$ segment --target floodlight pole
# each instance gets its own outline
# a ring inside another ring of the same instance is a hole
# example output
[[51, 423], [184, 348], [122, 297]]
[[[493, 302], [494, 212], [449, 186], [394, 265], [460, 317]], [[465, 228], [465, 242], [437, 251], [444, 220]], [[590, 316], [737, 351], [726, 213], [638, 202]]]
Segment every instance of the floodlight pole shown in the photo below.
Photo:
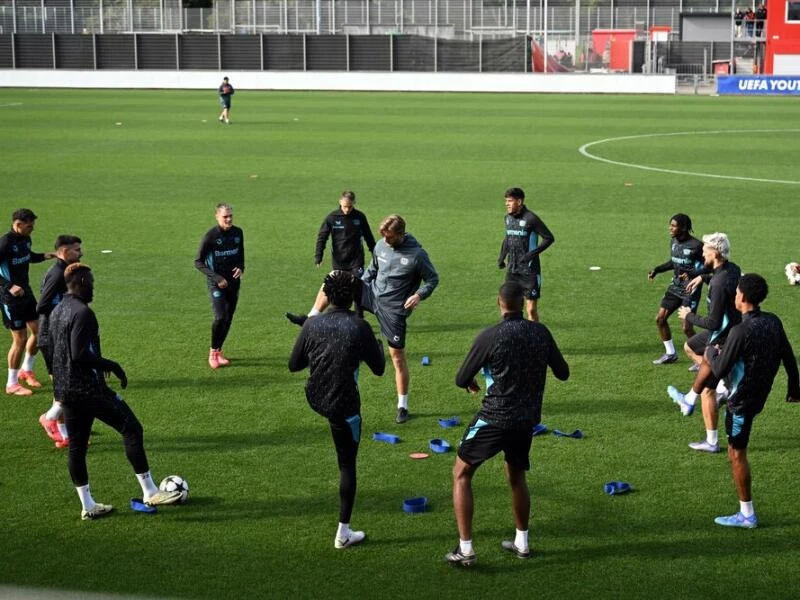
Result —
[[548, 30], [547, 16], [548, 10], [548, 0], [544, 0], [544, 7], [543, 11], [544, 15], [544, 24], [543, 31], [544, 29], [543, 46], [543, 53], [544, 73], [548, 73], [548, 56], [547, 52]]
[[578, 45], [580, 41], [580, 0], [575, 0], [575, 46], [573, 60], [573, 69], [575, 65], [575, 56], [577, 56]]
[[316, 0], [315, 4], [316, 12], [316, 34], [319, 35], [321, 34], [321, 18], [322, 20], [321, 11], [321, 0]]
[[526, 0], [526, 37], [530, 39], [531, 23], [531, 4], [530, 0]]
[[730, 54], [728, 74], [733, 76], [734, 68], [734, 50], [735, 44], [734, 40], [735, 34], [735, 0], [731, 0], [731, 22], [730, 45]]

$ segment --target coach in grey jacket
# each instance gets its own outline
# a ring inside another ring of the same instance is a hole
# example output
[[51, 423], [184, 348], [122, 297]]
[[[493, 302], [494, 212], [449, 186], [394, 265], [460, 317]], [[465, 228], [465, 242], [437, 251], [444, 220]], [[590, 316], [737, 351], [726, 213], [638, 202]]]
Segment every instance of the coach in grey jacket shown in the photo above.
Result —
[[395, 379], [398, 397], [396, 423], [405, 423], [408, 419], [408, 392], [410, 377], [405, 351], [406, 319], [418, 305], [432, 294], [439, 281], [438, 275], [426, 252], [413, 236], [405, 231], [406, 223], [400, 215], [392, 214], [382, 220], [379, 230], [382, 238], [375, 246], [372, 262], [362, 278], [362, 308], [376, 315], [383, 336], [387, 339], [390, 353], [395, 371]]

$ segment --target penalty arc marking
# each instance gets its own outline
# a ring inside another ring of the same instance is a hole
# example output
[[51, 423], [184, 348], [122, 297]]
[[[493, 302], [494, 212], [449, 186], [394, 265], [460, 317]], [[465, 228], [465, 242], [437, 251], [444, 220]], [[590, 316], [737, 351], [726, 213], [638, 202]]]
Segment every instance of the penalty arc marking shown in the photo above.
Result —
[[601, 144], [629, 140], [662, 137], [706, 135], [731, 134], [779, 133], [800, 132], [800, 129], [751, 129], [747, 130], [729, 130], [695, 131], [645, 134], [602, 139], [583, 144], [578, 150], [581, 154], [591, 159], [610, 164], [650, 171], [681, 175], [754, 182], [767, 183], [774, 183], [792, 185], [800, 185], [800, 181], [794, 180], [784, 180], [738, 176], [668, 169], [633, 163], [611, 160], [591, 153], [588, 149]]

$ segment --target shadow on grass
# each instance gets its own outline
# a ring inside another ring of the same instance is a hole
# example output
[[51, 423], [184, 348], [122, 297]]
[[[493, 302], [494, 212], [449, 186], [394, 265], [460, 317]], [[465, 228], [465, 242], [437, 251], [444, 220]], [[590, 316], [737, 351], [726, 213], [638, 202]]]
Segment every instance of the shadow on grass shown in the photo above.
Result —
[[[651, 341], [642, 341], [644, 342], [624, 345], [620, 344], [612, 344], [596, 347], [592, 347], [584, 345], [574, 346], [571, 344], [559, 345], [561, 350], [565, 355], [578, 356], [601, 356], [620, 355], [626, 357], [626, 362], [630, 367], [630, 357], [633, 355], [646, 354], [650, 349], [655, 358], [658, 351], [657, 347], [653, 351], [654, 345]], [[655, 367], [648, 361], [641, 364], [646, 366]]]
[[661, 541], [653, 541], [619, 540], [595, 546], [572, 549], [552, 549], [545, 551], [535, 552], [537, 561], [547, 565], [551, 563], [561, 565], [609, 558], [622, 559], [626, 557], [640, 558], [650, 556], [654, 562], [664, 560], [668, 557], [693, 558], [702, 559], [712, 556], [719, 558], [728, 556], [734, 561], [740, 559], [745, 548], [748, 555], [766, 556], [779, 555], [797, 550], [795, 540], [789, 537], [781, 539], [773, 535], [759, 535], [758, 530], [750, 531], [742, 531], [718, 527], [718, 533], [705, 539], [700, 539], [687, 532], [685, 539]]
[[[471, 331], [476, 334], [482, 330], [494, 324], [490, 323], [474, 321], [476, 322], [456, 322], [435, 324], [423, 324], [417, 325], [412, 322], [409, 326], [409, 335], [416, 333], [437, 333], [444, 332]], [[469, 348], [465, 345], [464, 352]]]
[[236, 378], [224, 375], [218, 376], [214, 373], [209, 372], [208, 376], [198, 377], [186, 377], [154, 378], [132, 381], [129, 389], [133, 390], [140, 389], [182, 389], [202, 387], [206, 391], [217, 388], [223, 391], [235, 388], [245, 388], [250, 389], [262, 387], [266, 385], [291, 381], [296, 378], [286, 369], [285, 373], [279, 371], [277, 378], [274, 370], [270, 370], [267, 377], [263, 371], [249, 371], [236, 373]]
[[[318, 434], [318, 429], [314, 427], [287, 430], [207, 434], [192, 436], [149, 436], [145, 425], [144, 443], [147, 452], [220, 452], [229, 453], [236, 450], [250, 450], [260, 447], [273, 447], [286, 448], [295, 445], [298, 439], [310, 439]], [[105, 432], [92, 433], [93, 442], [89, 449], [89, 453], [122, 452], [122, 437], [111, 429]]]

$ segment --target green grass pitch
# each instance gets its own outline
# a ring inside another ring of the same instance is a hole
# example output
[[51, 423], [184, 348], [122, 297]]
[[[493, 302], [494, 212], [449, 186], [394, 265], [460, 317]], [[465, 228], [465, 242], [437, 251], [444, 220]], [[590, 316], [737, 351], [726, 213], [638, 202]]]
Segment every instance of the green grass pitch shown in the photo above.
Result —
[[[191, 483], [190, 502], [149, 517], [126, 508], [139, 491], [116, 432], [96, 423], [88, 460], [94, 496], [119, 510], [110, 519], [83, 523], [63, 451], [55, 450], [36, 420], [50, 404], [49, 385], [32, 397], [0, 399], [1, 585], [185, 598], [744, 597], [796, 597], [799, 554], [797, 406], [783, 403], [787, 380], [782, 370], [753, 434], [750, 452], [759, 529], [733, 531], [713, 525], [714, 517], [738, 508], [726, 456], [693, 454], [686, 446], [704, 435], [700, 417], [682, 418], [664, 392], [669, 383], [685, 389], [691, 382], [687, 360], [659, 368], [650, 364], [663, 350], [653, 321], [669, 275], [647, 282], [647, 271], [669, 257], [668, 219], [679, 211], [691, 215], [698, 235], [722, 230], [732, 237], [732, 261], [766, 276], [772, 288], [764, 309], [779, 313], [796, 348], [800, 347], [799, 289], [787, 286], [782, 267], [798, 257], [798, 104], [790, 99], [747, 98], [448, 94], [265, 93], [240, 90], [234, 100], [231, 126], [218, 124], [216, 92], [0, 90], [2, 220], [23, 205], [39, 213], [33, 249], [46, 250], [60, 232], [80, 235], [98, 283], [94, 308], [100, 321], [104, 354], [124, 364], [131, 383], [124, 395], [141, 420], [154, 478], [178, 473]], [[354, 525], [369, 535], [364, 545], [341, 552], [333, 549], [338, 503], [335, 457], [326, 423], [308, 408], [303, 394], [304, 374], [289, 374], [286, 364], [297, 330], [282, 313], [309, 309], [324, 270], [312, 266], [318, 225], [345, 189], [354, 189], [375, 230], [382, 216], [398, 211], [429, 253], [441, 276], [440, 286], [409, 321], [412, 421], [396, 427], [393, 375], [361, 374], [364, 427]], [[453, 570], [442, 559], [458, 540], [450, 500], [452, 453], [414, 462], [407, 457], [439, 436], [456, 445], [462, 429], [440, 430], [437, 417], [471, 418], [479, 400], [454, 387], [454, 375], [477, 331], [498, 320], [495, 295], [504, 274], [495, 267], [503, 232], [503, 190], [513, 184], [528, 191], [528, 204], [552, 228], [557, 242], [542, 255], [544, 285], [540, 310], [573, 370], [568, 383], [549, 378], [542, 420], [551, 428], [584, 430], [584, 440], [535, 437], [531, 471], [533, 560], [521, 561], [501, 551], [500, 541], [514, 532], [501, 458], [488, 462], [476, 475], [474, 539], [479, 564], [469, 572]], [[211, 316], [204, 280], [191, 264], [200, 237], [213, 223], [213, 205], [230, 201], [247, 240], [247, 267], [238, 311], [225, 349], [234, 366], [213, 373], [206, 364]], [[590, 148], [599, 157], [674, 171], [652, 171], [591, 160], [577, 151], [590, 141], [627, 137]], [[403, 498], [427, 495], [432, 510], [418, 516], [401, 512]], [[613, 499], [602, 492], [607, 480], [629, 481], [635, 493]], [[368, 440], [374, 430], [398, 433], [403, 442], [395, 447]], [[47, 265], [32, 265], [31, 277], [36, 290]], [[670, 321], [678, 347], [684, 342], [675, 317]], [[691, 131], [683, 136], [629, 137]]]

